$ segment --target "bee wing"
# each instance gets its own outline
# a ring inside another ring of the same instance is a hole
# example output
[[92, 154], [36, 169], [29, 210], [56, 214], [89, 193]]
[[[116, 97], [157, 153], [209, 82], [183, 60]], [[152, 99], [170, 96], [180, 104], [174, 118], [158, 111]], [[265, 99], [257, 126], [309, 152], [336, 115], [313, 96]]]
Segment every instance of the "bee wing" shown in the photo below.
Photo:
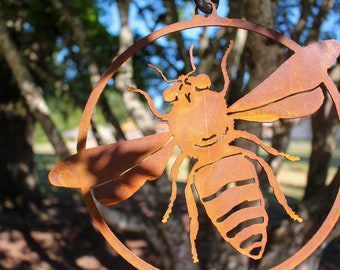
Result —
[[[282, 98], [278, 97], [276, 101], [263, 101], [256, 105], [251, 106], [249, 101], [251, 97], [246, 96], [235, 103], [235, 106], [232, 105], [228, 111], [235, 119], [258, 122], [272, 122], [281, 119], [299, 118], [312, 114], [318, 110], [323, 103], [324, 95], [320, 86], [310, 91], [301, 92]], [[262, 99], [266, 100], [266, 95], [264, 95]]]
[[[333, 40], [315, 43], [306, 47], [302, 48], [287, 60], [274, 72], [265, 80], [246, 95], [230, 106], [228, 109], [228, 115], [234, 115], [235, 119], [240, 119], [252, 121], [270, 122], [278, 120], [280, 118], [293, 118], [302, 117], [314, 113], [322, 105], [324, 97], [321, 87], [328, 78], [327, 70], [337, 58], [340, 51], [340, 42]], [[335, 104], [339, 99], [339, 94], [331, 91], [333, 89], [328, 89]]]
[[[81, 158], [79, 154], [73, 155], [60, 162], [53, 168], [49, 174], [49, 180], [53, 185], [71, 188], [80, 188], [86, 186], [90, 188], [99, 185], [104, 186], [109, 185], [111, 186], [104, 195], [103, 192], [97, 192], [98, 196], [108, 196], [108, 194], [116, 198], [117, 203], [129, 197], [134, 193], [148, 180], [153, 180], [159, 177], [162, 173], [173, 151], [174, 143], [169, 133], [160, 133], [140, 138], [96, 147], [85, 150]], [[97, 190], [103, 191], [101, 187]], [[96, 198], [101, 200], [101, 197]]]

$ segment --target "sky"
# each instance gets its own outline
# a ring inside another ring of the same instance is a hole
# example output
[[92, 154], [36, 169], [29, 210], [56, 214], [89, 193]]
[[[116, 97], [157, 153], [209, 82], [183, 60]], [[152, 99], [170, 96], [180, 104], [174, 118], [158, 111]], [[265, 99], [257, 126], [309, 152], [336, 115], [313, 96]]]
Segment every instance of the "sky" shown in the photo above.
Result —
[[[105, 25], [109, 32], [114, 35], [118, 34], [120, 30], [120, 25], [118, 8], [116, 2], [114, 2], [110, 5], [105, 4], [101, 7], [104, 7], [107, 13], [102, 15], [99, 19], [102, 24]], [[132, 4], [131, 6], [129, 22], [132, 30], [137, 30], [141, 35], [145, 36], [149, 34], [150, 32], [146, 26], [144, 21], [140, 19], [136, 5]], [[228, 1], [220, 1], [219, 6], [216, 13], [220, 16], [225, 16], [229, 10], [228, 5]], [[192, 17], [194, 13], [195, 7], [194, 1], [188, 2], [188, 8], [184, 12], [184, 16], [188, 19]], [[138, 6], [143, 7], [147, 2], [151, 2], [147, 0], [138, 0]]]
[[[116, 35], [120, 32], [120, 27], [119, 14], [116, 2], [113, 0], [111, 5], [108, 5], [106, 1], [99, 5], [107, 11], [101, 15], [99, 19], [102, 24], [105, 25], [108, 30], [110, 34]], [[132, 30], [137, 32], [143, 36], [148, 35], [150, 32], [146, 26], [144, 21], [140, 17], [137, 13], [138, 11], [135, 4], [132, 2], [130, 13], [130, 20], [129, 22]], [[225, 17], [229, 10], [228, 4], [228, 0], [222, 1], [219, 1], [219, 6], [217, 10], [218, 16]], [[300, 10], [297, 8], [290, 8], [288, 12], [289, 18], [294, 25], [296, 23], [300, 15]], [[322, 27], [323, 30], [331, 29], [337, 19], [340, 19], [333, 15], [335, 14], [330, 14], [325, 22]], [[190, 1], [187, 5], [187, 9], [183, 11], [184, 17], [188, 19], [193, 16], [195, 6], [194, 1]], [[138, 0], [139, 7], [143, 7], [151, 1], [148, 0]], [[340, 40], [340, 30], [333, 33], [335, 39]]]
[[[118, 35], [121, 27], [120, 23], [118, 7], [117, 6], [116, 1], [104, 1], [99, 4], [104, 11], [100, 13], [99, 20], [107, 29], [112, 35]], [[130, 26], [133, 32], [137, 32], [141, 36], [146, 36], [151, 32], [145, 23], [145, 21], [139, 16], [137, 7], [133, 0], [130, 10], [129, 19]], [[194, 1], [189, 1], [187, 4], [186, 9], [182, 11], [182, 18], [179, 20], [190, 19], [194, 14], [195, 6]], [[228, 1], [221, 0], [218, 7], [217, 12], [219, 16], [224, 17], [229, 13]], [[199, 33], [202, 29], [189, 29], [191, 30], [181, 32], [187, 38], [197, 39]], [[326, 23], [324, 23], [322, 27], [324, 30], [331, 29], [335, 23], [336, 16], [330, 15]], [[300, 10], [297, 8], [289, 10], [290, 18], [291, 21], [296, 23], [300, 15]], [[160, 96], [154, 95], [156, 106], [161, 108], [162, 104], [162, 97]], [[141, 8], [151, 2], [148, 0], [135, 0]], [[61, 51], [57, 58], [57, 61], [62, 61], [67, 51]], [[336, 39], [340, 40], [340, 30], [338, 31], [332, 31]], [[71, 72], [70, 72], [70, 76], [77, 76]], [[172, 80], [171, 73], [167, 77]], [[109, 6], [108, 2], [112, 2]], [[153, 21], [149, 24], [153, 25]], [[178, 66], [178, 70], [182, 67]], [[160, 39], [158, 42], [162, 42]]]

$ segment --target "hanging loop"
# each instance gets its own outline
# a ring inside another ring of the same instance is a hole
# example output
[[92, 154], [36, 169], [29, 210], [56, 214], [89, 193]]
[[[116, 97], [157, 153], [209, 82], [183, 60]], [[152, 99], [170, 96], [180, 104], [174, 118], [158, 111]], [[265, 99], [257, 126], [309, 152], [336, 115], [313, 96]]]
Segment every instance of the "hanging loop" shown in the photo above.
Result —
[[216, 10], [217, 9], [219, 2], [219, 0], [213, 0], [209, 1], [201, 0], [194, 0], [195, 3], [197, 8], [203, 12], [207, 14], [211, 14], [212, 12], [212, 8], [211, 4], [214, 4], [216, 6]]

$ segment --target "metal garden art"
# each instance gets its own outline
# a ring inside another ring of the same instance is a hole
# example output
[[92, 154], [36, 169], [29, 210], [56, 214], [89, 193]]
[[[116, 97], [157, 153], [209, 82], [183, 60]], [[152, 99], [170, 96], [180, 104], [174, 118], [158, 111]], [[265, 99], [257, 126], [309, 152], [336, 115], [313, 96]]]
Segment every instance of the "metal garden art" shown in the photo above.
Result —
[[[138, 269], [156, 269], [135, 255], [119, 241], [109, 228], [96, 207], [91, 189], [104, 183], [110, 183], [110, 187], [96, 191], [96, 200], [105, 205], [117, 204], [127, 199], [149, 180], [156, 180], [162, 173], [177, 144], [181, 151], [171, 169], [172, 192], [169, 205], [162, 222], [168, 221], [176, 195], [176, 184], [179, 168], [185, 157], [191, 157], [197, 160], [187, 177], [185, 195], [190, 222], [190, 237], [193, 261], [198, 262], [195, 240], [199, 229], [197, 210], [193, 190], [195, 190], [209, 217], [223, 239], [241, 253], [253, 259], [258, 259], [262, 257], [267, 240], [267, 232], [268, 216], [265, 210], [264, 199], [259, 187], [259, 180], [254, 165], [254, 161], [263, 168], [277, 200], [292, 219], [302, 223], [301, 218], [290, 208], [270, 166], [260, 157], [250, 151], [230, 144], [237, 139], [241, 138], [254, 142], [270, 154], [294, 161], [300, 158], [282, 153], [271, 147], [264, 144], [261, 139], [250, 133], [234, 128], [235, 119], [258, 122], [272, 122], [280, 119], [297, 118], [313, 114], [323, 103], [325, 89], [329, 93], [340, 116], [340, 94], [327, 72], [340, 54], [340, 42], [333, 40], [319, 42], [303, 48], [290, 39], [270, 29], [244, 20], [224, 18], [217, 16], [214, 2], [205, 3], [205, 12], [210, 13], [207, 17], [196, 14], [192, 19], [167, 26], [141, 39], [122, 54], [110, 65], [93, 90], [86, 105], [80, 125], [78, 138], [77, 153], [58, 164], [50, 173], [49, 178], [53, 185], [81, 189], [89, 211], [99, 230], [118, 253]], [[86, 149], [86, 140], [91, 115], [98, 99], [108, 81], [117, 71], [123, 63], [139, 50], [159, 38], [168, 34], [190, 28], [215, 26], [240, 28], [257, 33], [283, 45], [292, 51], [293, 55], [265, 80], [250, 92], [230, 106], [225, 104], [225, 98], [229, 85], [229, 79], [226, 68], [229, 55], [233, 48], [234, 41], [230, 41], [221, 60], [221, 70], [224, 80], [224, 88], [219, 92], [212, 91], [210, 77], [205, 74], [194, 75], [196, 71], [193, 54], [193, 44], [189, 50], [192, 71], [173, 80], [168, 80], [161, 70], [151, 65], [166, 82], [174, 84], [163, 92], [163, 100], [174, 105], [168, 114], [162, 114], [157, 111], [151, 98], [145, 91], [127, 86], [127, 90], [144, 95], [150, 109], [154, 115], [168, 124], [169, 131], [137, 139]], [[340, 191], [328, 216], [319, 230], [303, 248], [275, 268], [279, 269], [291, 269], [308, 257], [324, 240], [340, 216]], [[186, 127], [190, 118], [190, 128]]]

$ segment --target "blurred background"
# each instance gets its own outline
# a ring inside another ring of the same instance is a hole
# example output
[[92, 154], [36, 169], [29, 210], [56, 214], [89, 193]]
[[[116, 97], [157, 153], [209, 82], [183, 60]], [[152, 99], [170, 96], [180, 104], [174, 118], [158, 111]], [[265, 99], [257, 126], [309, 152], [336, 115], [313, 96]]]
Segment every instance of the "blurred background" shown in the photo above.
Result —
[[[1, 0], [0, 8], [0, 269], [133, 269], [105, 241], [92, 224], [79, 192], [51, 186], [47, 178], [48, 171], [60, 160], [75, 152], [77, 132], [82, 112], [90, 92], [112, 60], [145, 35], [169, 24], [191, 18], [196, 10], [194, 0], [149, 1], [145, 0], [43, 0]], [[288, 162], [279, 157], [269, 156], [255, 145], [245, 141], [235, 142], [241, 147], [250, 149], [264, 158], [271, 166], [290, 204], [305, 221], [301, 224], [290, 220], [272, 195], [263, 172], [259, 173], [270, 219], [266, 252], [260, 261], [253, 261], [238, 253], [227, 243], [222, 240], [209, 220], [202, 205], [198, 204], [200, 227], [197, 243], [200, 262], [193, 265], [188, 234], [188, 220], [183, 190], [192, 161], [186, 160], [182, 166], [178, 181], [179, 190], [172, 215], [166, 225], [160, 222], [168, 204], [171, 187], [167, 176], [172, 163], [160, 179], [147, 185], [130, 200], [114, 208], [99, 207], [113, 230], [130, 249], [152, 264], [162, 269], [269, 269], [296, 252], [313, 236], [327, 215], [339, 188], [340, 181], [339, 118], [331, 100], [325, 91], [325, 101], [319, 111], [310, 117], [266, 123], [236, 122], [236, 128], [253, 133], [280, 151], [302, 157], [300, 162]], [[193, 29], [175, 33], [160, 39], [141, 50], [123, 65], [108, 84], [98, 103], [92, 118], [87, 146], [90, 147], [167, 131], [167, 125], [154, 117], [142, 96], [125, 91], [127, 84], [148, 91], [159, 111], [166, 114], [172, 108], [163, 101], [162, 92], [169, 86], [158, 73], [148, 67], [149, 62], [158, 67], [170, 81], [191, 71], [189, 48], [194, 43], [195, 64], [198, 72], [208, 74], [212, 81], [212, 90], [221, 91], [224, 84], [220, 66], [221, 58], [231, 39], [236, 41], [227, 63], [230, 82], [226, 103], [230, 105], [268, 77], [292, 52], [275, 42], [244, 30], [231, 28], [210, 27]], [[219, 0], [218, 16], [246, 19], [277, 30], [303, 46], [327, 39], [340, 40], [340, 0]], [[296, 269], [340, 269], [340, 228], [338, 224], [321, 247]], [[339, 90], [340, 86], [340, 63], [339, 58], [329, 70], [329, 74]]]

